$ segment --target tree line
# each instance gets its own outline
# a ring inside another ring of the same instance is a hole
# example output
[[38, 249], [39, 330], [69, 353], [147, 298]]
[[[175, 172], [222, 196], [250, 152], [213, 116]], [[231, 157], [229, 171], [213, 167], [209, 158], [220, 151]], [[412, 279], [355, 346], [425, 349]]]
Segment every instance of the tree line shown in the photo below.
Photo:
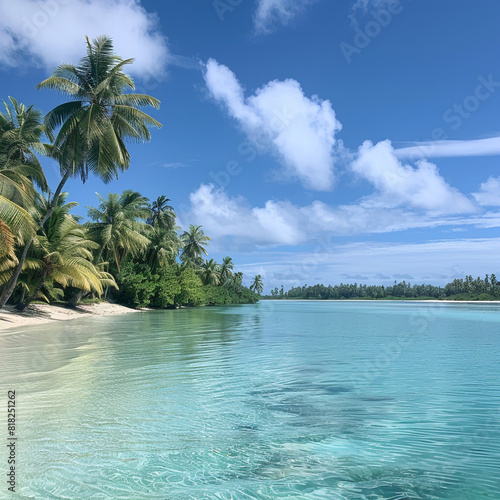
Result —
[[422, 299], [477, 300], [500, 300], [500, 283], [494, 274], [486, 275], [484, 279], [479, 277], [475, 279], [469, 275], [462, 279], [455, 279], [443, 287], [426, 284], [412, 284], [405, 281], [399, 282], [395, 281], [393, 285], [386, 286], [382, 285], [351, 284], [329, 285], [318, 284], [311, 286], [306, 285], [295, 287], [285, 291], [283, 286], [274, 288], [265, 298], [270, 299], [302, 299], [325, 300], [364, 299]]
[[[86, 39], [86, 56], [76, 65], [62, 64], [36, 88], [54, 90], [69, 99], [44, 115], [33, 106], [27, 106], [10, 97], [0, 115], [0, 309], [9, 301], [21, 310], [37, 299], [50, 302], [63, 300], [75, 305], [85, 298], [104, 296], [135, 307], [167, 307], [256, 302], [263, 288], [261, 277], [256, 276], [250, 288], [243, 286], [243, 273], [235, 272], [232, 259], [226, 256], [221, 263], [207, 258], [210, 239], [200, 226], [191, 225], [183, 233], [176, 223], [177, 217], [168, 197], [162, 195], [152, 202], [133, 189], [98, 197], [97, 205], [88, 209], [88, 220], [84, 222], [72, 212], [77, 203], [70, 201], [64, 187], [69, 178], [78, 178], [84, 183], [91, 174], [108, 183], [130, 167], [130, 156], [126, 142], [148, 142], [151, 138], [150, 128], [162, 125], [140, 108], [159, 108], [161, 102], [148, 95], [135, 93], [133, 79], [122, 70], [132, 59], [124, 60], [114, 54], [112, 39], [102, 36], [91, 41]], [[54, 192], [48, 185], [39, 158], [42, 154], [59, 164], [60, 181]]]

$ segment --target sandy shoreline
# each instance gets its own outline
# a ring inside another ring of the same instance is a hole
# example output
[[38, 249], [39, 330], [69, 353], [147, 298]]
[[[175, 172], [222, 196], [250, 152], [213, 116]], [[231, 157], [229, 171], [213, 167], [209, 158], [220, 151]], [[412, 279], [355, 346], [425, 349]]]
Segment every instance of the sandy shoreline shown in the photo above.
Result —
[[95, 316], [106, 316], [139, 312], [140, 311], [119, 305], [103, 302], [102, 303], [81, 305], [76, 308], [69, 308], [62, 306], [43, 304], [35, 304], [31, 305], [23, 312], [16, 311], [13, 306], [7, 306], [0, 310], [0, 332], [15, 328], [26, 326], [28, 327], [58, 321], [62, 321]]

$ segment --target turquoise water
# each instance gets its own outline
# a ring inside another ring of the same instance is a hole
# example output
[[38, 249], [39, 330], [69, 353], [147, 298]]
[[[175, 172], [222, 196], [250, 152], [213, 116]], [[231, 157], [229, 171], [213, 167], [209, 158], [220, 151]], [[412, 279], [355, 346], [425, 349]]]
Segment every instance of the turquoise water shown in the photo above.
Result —
[[[6, 409], [6, 390], [16, 389], [18, 414], [18, 440], [17, 498], [56, 499], [342, 499], [434, 499], [473, 500], [500, 499], [500, 310], [499, 306], [368, 302], [263, 302], [258, 305], [142, 313], [46, 325], [0, 336], [0, 382]], [[1, 481], [0, 497], [8, 498], [5, 481]], [[5, 477], [7, 459], [0, 459], [0, 473]]]

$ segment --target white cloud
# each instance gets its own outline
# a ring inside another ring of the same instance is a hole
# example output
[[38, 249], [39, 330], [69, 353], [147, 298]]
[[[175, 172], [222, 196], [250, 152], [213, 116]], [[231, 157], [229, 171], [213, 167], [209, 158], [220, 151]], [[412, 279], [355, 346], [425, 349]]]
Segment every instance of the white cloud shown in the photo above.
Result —
[[390, 141], [382, 141], [375, 145], [366, 140], [359, 149], [359, 156], [351, 165], [352, 170], [361, 177], [369, 181], [377, 189], [374, 194], [364, 199], [364, 206], [380, 206], [386, 208], [403, 206], [440, 214], [454, 214], [471, 212], [475, 210], [473, 204], [461, 193], [457, 189], [450, 186], [439, 173], [436, 165], [423, 160], [418, 161], [415, 168], [401, 163], [396, 156]]
[[188, 218], [196, 224], [203, 224], [204, 231], [215, 239], [227, 237], [237, 237], [240, 243], [283, 245], [294, 245], [306, 240], [305, 233], [299, 228], [299, 220], [294, 214], [298, 212], [297, 208], [287, 202], [281, 202], [267, 201], [264, 207], [250, 208], [243, 197], [232, 198], [221, 188], [217, 189], [211, 184], [202, 184], [196, 191], [190, 194], [191, 210], [188, 217], [183, 216], [182, 220]]
[[483, 206], [500, 206], [500, 177], [490, 177], [487, 181], [481, 184], [479, 192], [473, 194], [474, 197], [479, 204]]
[[305, 206], [297, 206], [288, 201], [267, 201], [263, 207], [252, 207], [244, 197], [230, 197], [222, 187], [217, 189], [211, 184], [203, 184], [190, 195], [191, 207], [180, 216], [182, 225], [188, 222], [203, 225], [205, 230], [213, 239], [215, 245], [225, 246], [229, 238], [232, 244], [239, 249], [265, 245], [279, 245], [294, 246], [307, 243], [326, 236], [348, 236], [387, 233], [415, 229], [446, 227], [474, 227], [487, 228], [500, 227], [500, 213], [488, 213], [470, 217], [424, 213], [413, 211], [405, 207], [396, 207], [390, 208], [367, 203], [365, 198], [356, 204], [332, 206], [319, 200]]
[[[329, 284], [337, 284], [341, 282], [361, 282], [369, 284], [392, 284], [393, 280], [411, 279], [412, 283], [446, 284], [456, 278], [464, 278], [467, 273], [477, 277], [493, 273], [500, 274], [497, 257], [500, 251], [500, 238], [463, 238], [461, 239], [444, 239], [420, 243], [404, 243], [396, 241], [384, 243], [369, 241], [347, 244], [338, 244], [334, 241], [324, 240], [303, 252], [290, 253], [272, 250], [266, 251], [260, 250], [257, 257], [251, 254], [246, 255], [246, 263], [238, 266], [246, 275], [252, 276], [258, 273], [262, 275], [266, 291], [282, 284], [286, 287], [318, 283]], [[361, 280], [360, 275], [369, 278]], [[406, 276], [409, 272], [412, 277]]]
[[323, 100], [316, 96], [306, 97], [298, 82], [292, 79], [281, 81], [272, 81], [256, 91], [254, 95], [246, 98], [243, 88], [232, 71], [227, 67], [210, 58], [206, 66], [205, 79], [207, 87], [213, 98], [225, 105], [229, 114], [238, 121], [250, 140], [262, 150], [272, 152], [284, 165], [289, 176], [298, 178], [305, 187], [316, 190], [330, 190], [334, 182], [334, 170], [335, 150], [341, 148], [341, 144], [336, 141], [335, 135], [341, 128], [329, 101]]
[[159, 24], [156, 15], [148, 13], [141, 5], [140, 0], [16, 0], [0, 2], [0, 64], [9, 67], [36, 64], [51, 70], [59, 64], [69, 62], [74, 63], [85, 54], [85, 36], [92, 38], [104, 34], [112, 36], [116, 53], [124, 58], [135, 58], [135, 63], [127, 68], [130, 73], [158, 75], [163, 72], [170, 57], [165, 37], [159, 32]]
[[444, 157], [462, 157], [491, 156], [500, 154], [500, 137], [492, 137], [492, 138], [473, 140], [454, 140], [432, 141], [417, 143], [411, 146], [395, 149], [395, 153], [398, 158], [409, 158], [416, 159], [421, 158]]
[[304, 8], [316, 0], [258, 0], [257, 9], [254, 18], [255, 30], [260, 34], [267, 34], [273, 32], [277, 26], [282, 25], [286, 26], [291, 20], [304, 10]]

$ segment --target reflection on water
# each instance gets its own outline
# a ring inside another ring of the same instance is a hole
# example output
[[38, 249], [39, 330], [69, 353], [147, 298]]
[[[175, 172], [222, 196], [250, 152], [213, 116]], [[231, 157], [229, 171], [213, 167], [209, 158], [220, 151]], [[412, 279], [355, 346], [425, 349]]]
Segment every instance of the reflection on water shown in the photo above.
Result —
[[18, 488], [22, 498], [272, 499], [276, 498], [333, 499], [495, 499], [500, 491], [499, 386], [500, 371], [499, 310], [494, 306], [365, 303], [265, 302], [258, 305], [154, 312], [51, 324], [0, 337], [0, 378], [3, 392], [11, 388], [17, 391], [19, 447]]

